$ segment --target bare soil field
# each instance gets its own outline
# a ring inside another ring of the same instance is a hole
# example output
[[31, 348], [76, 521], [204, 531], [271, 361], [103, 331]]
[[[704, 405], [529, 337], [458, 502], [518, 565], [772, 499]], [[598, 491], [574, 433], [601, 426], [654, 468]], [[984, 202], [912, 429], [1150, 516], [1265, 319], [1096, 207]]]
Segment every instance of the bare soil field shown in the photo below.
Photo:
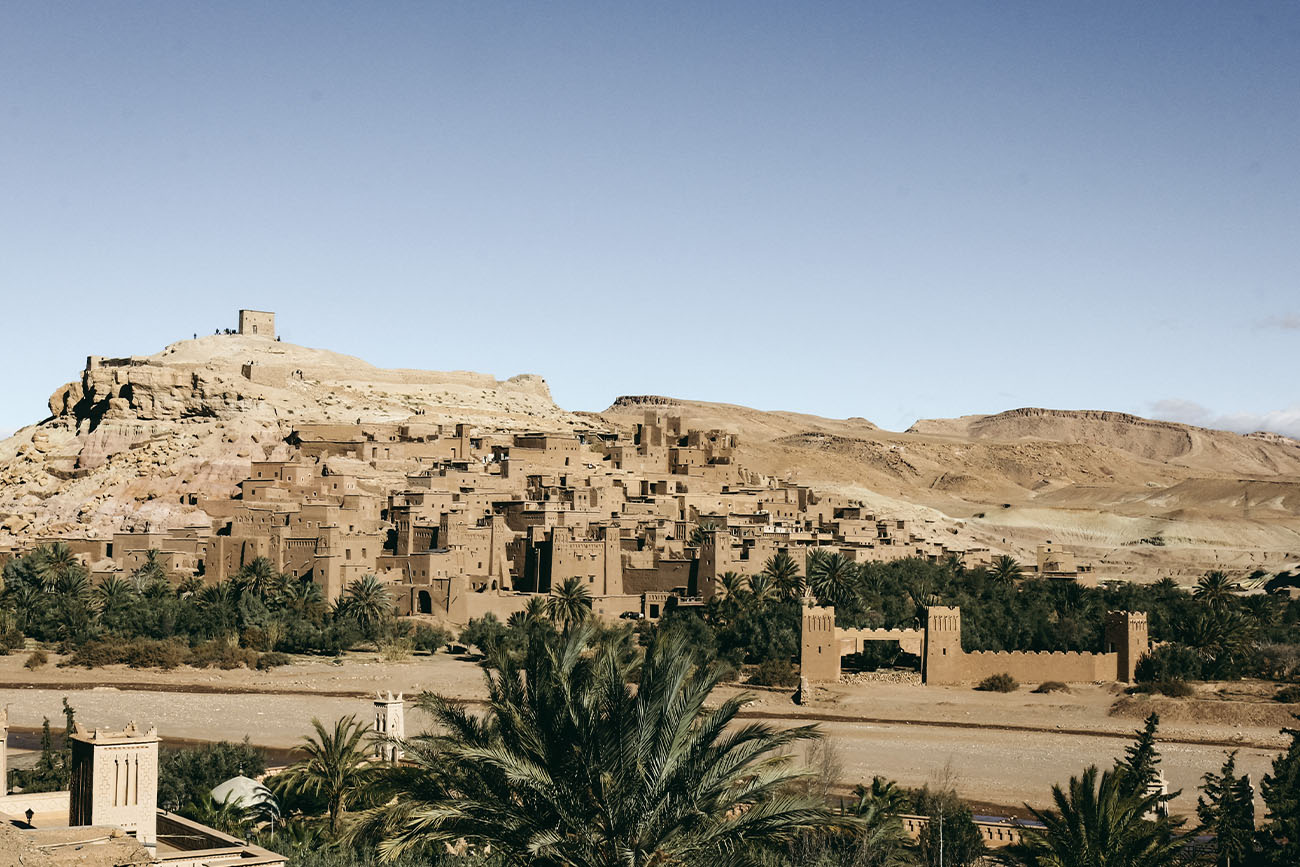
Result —
[[[1238, 763], [1258, 783], [1285, 742], [1278, 729], [1294, 707], [1270, 702], [1266, 685], [1207, 686], [1193, 699], [1127, 697], [1114, 685], [1074, 686], [1069, 693], [1033, 694], [1026, 688], [1011, 694], [985, 693], [962, 687], [933, 687], [907, 683], [869, 682], [817, 688], [809, 704], [795, 706], [788, 691], [758, 689], [745, 716], [781, 724], [817, 723], [830, 740], [845, 788], [878, 774], [914, 787], [949, 776], [963, 795], [987, 805], [1046, 805], [1052, 786], [1093, 763], [1108, 767], [1152, 708], [1162, 713], [1162, 766], [1172, 788], [1185, 793], [1171, 805], [1178, 813], [1192, 813], [1199, 776], [1220, 766], [1226, 749], [1239, 749]], [[58, 658], [33, 673], [22, 668], [23, 656], [0, 657], [0, 698], [16, 731], [33, 732], [47, 716], [56, 728], [62, 725], [61, 700], [66, 695], [84, 725], [121, 726], [129, 720], [156, 725], [166, 738], [185, 741], [248, 740], [282, 754], [309, 732], [312, 717], [328, 721], [349, 713], [368, 720], [375, 690], [415, 694], [427, 690], [474, 702], [485, 698], [482, 670], [473, 660], [453, 655], [417, 656], [402, 662], [381, 662], [375, 654], [353, 653], [341, 661], [305, 658], [273, 671], [178, 669], [173, 671], [135, 670], [119, 666], [90, 670], [57, 667]], [[428, 723], [417, 710], [408, 714], [408, 731], [419, 731]], [[719, 697], [744, 687], [725, 686]]]

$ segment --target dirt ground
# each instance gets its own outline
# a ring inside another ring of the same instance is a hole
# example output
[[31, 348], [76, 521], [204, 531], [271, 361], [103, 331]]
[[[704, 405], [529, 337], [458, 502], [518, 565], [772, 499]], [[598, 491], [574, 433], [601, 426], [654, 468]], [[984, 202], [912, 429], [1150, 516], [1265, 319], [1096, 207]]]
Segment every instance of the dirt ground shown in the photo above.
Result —
[[[994, 805], [1047, 804], [1051, 787], [1093, 763], [1106, 767], [1121, 753], [1145, 714], [1153, 707], [1162, 713], [1162, 767], [1171, 787], [1185, 793], [1170, 806], [1178, 813], [1192, 813], [1199, 776], [1220, 766], [1226, 749], [1239, 749], [1238, 765], [1258, 783], [1285, 742], [1275, 723], [1291, 709], [1268, 701], [1266, 688], [1206, 689], [1203, 698], [1180, 700], [1123, 697], [1115, 685], [1075, 686], [1069, 694], [981, 693], [967, 688], [876, 682], [818, 688], [811, 702], [797, 707], [787, 691], [757, 690], [746, 716], [793, 724], [816, 721], [828, 737], [846, 787], [880, 774], [911, 786], [951, 778], [963, 796]], [[8, 706], [13, 739], [27, 742], [46, 716], [56, 728], [62, 726], [61, 699], [66, 695], [84, 726], [120, 727], [128, 721], [157, 726], [166, 738], [208, 741], [248, 737], [255, 744], [278, 749], [293, 747], [309, 730], [312, 716], [328, 721], [349, 713], [370, 720], [375, 690], [414, 694], [427, 690], [472, 701], [485, 697], [482, 671], [472, 660], [444, 654], [383, 663], [374, 654], [358, 653], [341, 663], [307, 658], [269, 672], [180, 669], [169, 672], [112, 667], [90, 671], [49, 665], [33, 673], [22, 668], [23, 654], [0, 658], [0, 702]], [[408, 733], [421, 729], [427, 721], [416, 711], [408, 714]]]

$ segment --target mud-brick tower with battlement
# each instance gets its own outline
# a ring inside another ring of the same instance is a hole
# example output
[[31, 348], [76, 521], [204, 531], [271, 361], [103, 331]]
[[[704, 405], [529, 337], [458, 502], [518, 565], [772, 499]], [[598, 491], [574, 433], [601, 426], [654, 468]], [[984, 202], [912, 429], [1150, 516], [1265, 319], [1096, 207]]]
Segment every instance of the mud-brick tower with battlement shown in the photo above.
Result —
[[1146, 612], [1112, 611], [1107, 613], [1106, 630], [1106, 651], [1117, 653], [1117, 681], [1134, 682], [1136, 665], [1149, 649], [1148, 619]]
[[131, 722], [123, 731], [85, 730], [79, 726], [71, 737], [72, 759], [68, 825], [73, 826], [116, 826], [135, 836], [140, 843], [150, 846], [156, 845], [158, 754], [159, 738], [155, 727], [142, 732]]
[[1147, 614], [1139, 612], [1108, 612], [1105, 629], [1106, 651], [1101, 653], [1070, 651], [965, 651], [962, 646], [962, 619], [959, 607], [933, 606], [926, 610], [925, 629], [849, 629], [836, 627], [834, 608], [805, 604], [802, 619], [801, 675], [811, 683], [838, 681], [841, 655], [860, 652], [866, 641], [895, 641], [903, 651], [921, 656], [923, 683], [934, 685], [953, 685], [977, 682], [992, 675], [1008, 674], [1020, 681], [1034, 683], [1052, 680], [1085, 683], [1134, 681], [1136, 665], [1149, 648]]

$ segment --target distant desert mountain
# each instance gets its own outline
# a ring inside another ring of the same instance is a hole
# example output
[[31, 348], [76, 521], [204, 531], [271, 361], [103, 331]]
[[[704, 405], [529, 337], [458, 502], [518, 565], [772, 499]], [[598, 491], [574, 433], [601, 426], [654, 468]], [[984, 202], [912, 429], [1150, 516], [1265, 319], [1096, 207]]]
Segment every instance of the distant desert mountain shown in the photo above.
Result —
[[861, 417], [838, 420], [785, 411], [763, 411], [737, 405], [671, 398], [657, 395], [618, 396], [609, 408], [599, 415], [608, 419], [635, 422], [640, 421], [646, 410], [667, 414], [678, 414], [689, 418], [692, 428], [722, 428], [744, 432], [751, 436], [770, 438], [811, 430], [851, 435], [880, 430], [877, 426]]
[[674, 412], [741, 434], [740, 458], [746, 466], [774, 477], [794, 480], [877, 504], [883, 512], [913, 510], [911, 517], [955, 521], [954, 532], [971, 532], [991, 545], [1020, 546], [1025, 557], [1046, 540], [1071, 545], [1095, 561], [1102, 574], [1188, 577], [1213, 566], [1246, 573], [1258, 567], [1278, 569], [1300, 560], [1300, 441], [1269, 434], [1242, 435], [1107, 411], [1022, 408], [996, 414], [919, 421], [902, 434], [883, 430], [862, 419], [843, 420], [660, 397], [623, 397], [600, 416], [612, 424], [629, 424], [646, 409]]
[[1243, 435], [1108, 411], [1022, 408], [991, 415], [973, 415], [954, 419], [920, 420], [907, 430], [908, 434], [957, 437], [969, 440], [992, 440], [1008, 442], [1028, 440], [1091, 444], [1121, 451], [1142, 459], [1219, 472], [1230, 472], [1251, 475], [1300, 474], [1300, 442], [1280, 435], [1262, 433]]

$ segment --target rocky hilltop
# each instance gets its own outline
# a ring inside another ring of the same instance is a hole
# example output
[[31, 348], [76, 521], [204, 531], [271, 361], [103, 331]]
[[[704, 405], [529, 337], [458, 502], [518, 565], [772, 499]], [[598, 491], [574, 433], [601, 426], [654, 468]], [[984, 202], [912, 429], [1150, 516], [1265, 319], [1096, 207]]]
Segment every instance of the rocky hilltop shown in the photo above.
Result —
[[[1104, 574], [1185, 577], [1218, 565], [1240, 572], [1281, 568], [1300, 561], [1300, 442], [1272, 434], [1240, 435], [1110, 412], [1022, 408], [996, 414], [918, 421], [904, 433], [885, 431], [863, 418], [837, 419], [648, 395], [619, 397], [604, 413], [568, 413], [555, 405], [543, 378], [527, 375], [500, 381], [483, 374], [379, 369], [357, 358], [250, 335], [223, 334], [175, 343], [152, 356], [89, 358], [80, 378], [56, 389], [49, 400], [50, 417], [0, 443], [0, 546], [35, 537], [210, 525], [198, 502], [232, 496], [254, 461], [287, 458], [287, 440], [296, 426], [311, 422], [451, 424], [466, 422], [486, 431], [561, 430], [593, 426], [627, 430], [649, 410], [685, 415], [693, 428], [721, 428], [740, 434], [739, 459], [744, 466], [771, 478], [792, 480], [863, 501], [885, 514], [927, 521], [963, 540], [1031, 558], [1037, 545], [1049, 540], [1074, 547]], [[343, 470], [378, 492], [401, 481], [354, 460]]]
[[1023, 408], [997, 414], [919, 421], [902, 434], [883, 430], [862, 419], [841, 420], [668, 398], [623, 397], [599, 416], [610, 424], [628, 424], [647, 408], [676, 410], [710, 425], [740, 432], [742, 461], [751, 469], [865, 500], [887, 513], [950, 523], [953, 532], [1031, 557], [1036, 546], [1048, 540], [1069, 545], [1096, 564], [1100, 574], [1188, 578], [1215, 566], [1243, 573], [1259, 568], [1278, 569], [1300, 562], [1300, 442], [1273, 434], [1242, 435], [1111, 412]]
[[353, 357], [250, 335], [222, 334], [174, 343], [155, 355], [124, 358], [90, 357], [80, 379], [56, 389], [49, 400], [50, 417], [0, 443], [0, 538], [76, 532], [102, 534], [127, 526], [135, 529], [208, 524], [208, 517], [188, 504], [198, 496], [229, 496], [248, 474], [251, 460], [273, 459], [288, 452], [284, 443], [296, 424], [311, 422], [417, 422], [428, 424], [465, 422], [490, 428], [567, 430], [580, 420], [556, 407], [544, 379], [526, 374], [502, 382], [483, 374], [380, 369]]

